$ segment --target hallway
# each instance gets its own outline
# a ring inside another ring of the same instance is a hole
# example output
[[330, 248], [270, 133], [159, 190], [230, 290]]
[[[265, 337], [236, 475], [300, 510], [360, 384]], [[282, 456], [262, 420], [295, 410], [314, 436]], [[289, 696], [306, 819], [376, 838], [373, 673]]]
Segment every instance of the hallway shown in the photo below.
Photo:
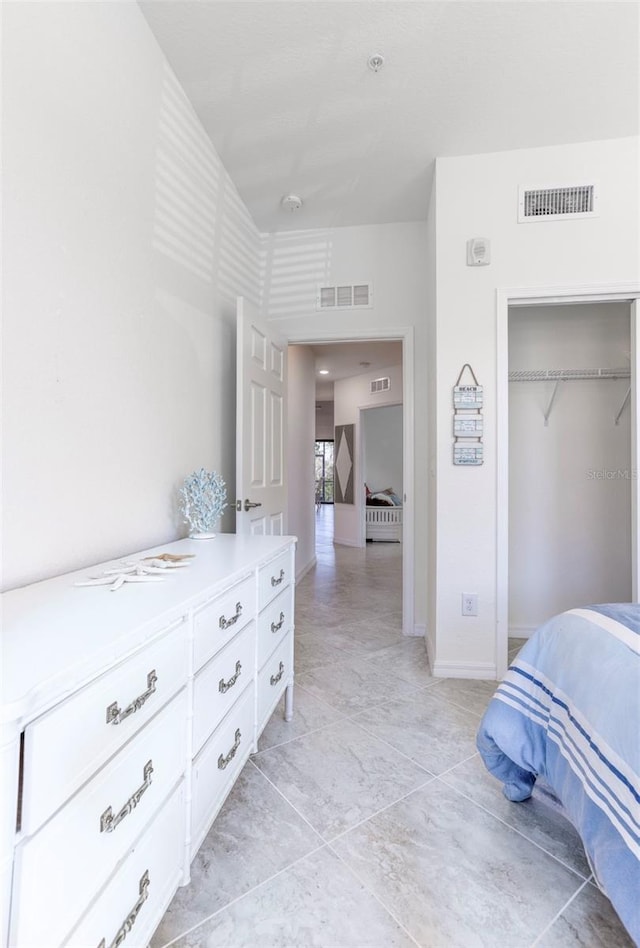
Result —
[[562, 816], [535, 797], [523, 804], [507, 803], [475, 751], [475, 732], [495, 682], [434, 679], [430, 674], [423, 639], [401, 636], [401, 544], [370, 543], [363, 549], [333, 546], [328, 511], [323, 507], [318, 513], [318, 564], [297, 586], [294, 720], [287, 725], [278, 708], [192, 864], [192, 884], [178, 891], [152, 942], [152, 947], [295, 948], [470, 948], [474, 946], [561, 948], [625, 948], [632, 945], [606, 900], [593, 885], [579, 838]]

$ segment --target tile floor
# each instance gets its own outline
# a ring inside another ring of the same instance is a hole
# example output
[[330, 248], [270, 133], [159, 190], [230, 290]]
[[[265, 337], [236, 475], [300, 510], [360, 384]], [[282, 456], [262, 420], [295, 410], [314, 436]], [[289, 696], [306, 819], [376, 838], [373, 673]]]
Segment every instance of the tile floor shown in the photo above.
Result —
[[[509, 803], [479, 760], [473, 739], [483, 710], [495, 687], [495, 682], [434, 679], [430, 674], [423, 640], [401, 636], [400, 544], [369, 543], [364, 551], [332, 546], [330, 507], [318, 512], [318, 565], [297, 588], [295, 717], [288, 725], [277, 710], [264, 731], [257, 752], [246, 765], [192, 865], [192, 883], [178, 891], [152, 941], [151, 948], [267, 948], [272, 945], [293, 948], [475, 948], [596, 948], [626, 948], [632, 944], [606, 899], [594, 886], [579, 838], [565, 819], [539, 796], [520, 804]], [[511, 640], [513, 655], [523, 643]]]

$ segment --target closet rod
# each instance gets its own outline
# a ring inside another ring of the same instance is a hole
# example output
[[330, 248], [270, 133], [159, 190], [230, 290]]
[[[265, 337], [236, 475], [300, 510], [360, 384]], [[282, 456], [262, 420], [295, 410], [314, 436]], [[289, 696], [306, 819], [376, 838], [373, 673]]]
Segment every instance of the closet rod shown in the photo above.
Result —
[[556, 369], [538, 370], [514, 370], [509, 372], [509, 381], [523, 382], [532, 381], [560, 381], [601, 379], [623, 379], [630, 378], [630, 368], [623, 368]]

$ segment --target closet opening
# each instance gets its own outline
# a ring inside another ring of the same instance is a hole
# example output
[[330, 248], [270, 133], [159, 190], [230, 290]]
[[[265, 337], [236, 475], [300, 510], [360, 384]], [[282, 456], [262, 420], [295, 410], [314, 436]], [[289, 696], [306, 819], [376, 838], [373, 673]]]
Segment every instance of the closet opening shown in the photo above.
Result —
[[527, 639], [539, 625], [561, 611], [596, 603], [632, 601], [633, 595], [633, 494], [636, 475], [633, 462], [632, 415], [632, 376], [633, 370], [631, 305], [628, 300], [509, 306], [508, 319], [508, 636]]

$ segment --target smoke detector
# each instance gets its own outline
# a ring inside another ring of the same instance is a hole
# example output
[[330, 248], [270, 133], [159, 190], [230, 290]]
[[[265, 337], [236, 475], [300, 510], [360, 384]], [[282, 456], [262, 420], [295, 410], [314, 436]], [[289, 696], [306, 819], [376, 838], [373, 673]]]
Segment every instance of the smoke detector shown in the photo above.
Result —
[[384, 59], [382, 55], [378, 54], [373, 54], [375, 55], [370, 56], [367, 62], [369, 68], [376, 73], [381, 69], [384, 63]]
[[302, 199], [296, 195], [291, 194], [282, 198], [281, 204], [284, 209], [293, 212], [300, 209], [303, 203]]

